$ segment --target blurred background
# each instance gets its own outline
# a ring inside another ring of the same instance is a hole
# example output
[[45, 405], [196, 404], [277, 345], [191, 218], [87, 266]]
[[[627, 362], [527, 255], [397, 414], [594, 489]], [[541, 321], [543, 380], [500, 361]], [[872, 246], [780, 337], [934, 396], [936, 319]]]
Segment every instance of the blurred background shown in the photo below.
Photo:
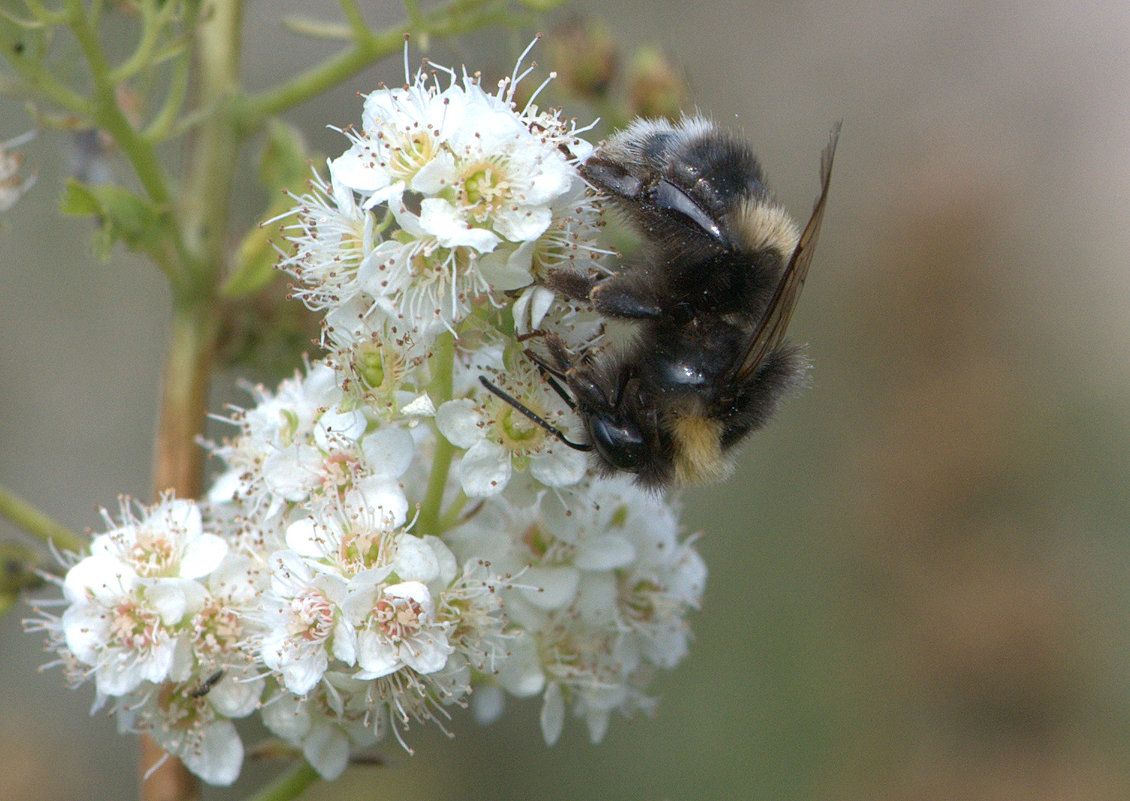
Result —
[[[685, 527], [696, 532], [711, 574], [689, 659], [653, 684], [662, 701], [654, 718], [614, 719], [604, 743], [594, 747], [575, 720], [555, 748], [545, 747], [537, 727], [537, 703], [514, 704], [500, 723], [481, 730], [464, 715], [452, 722], [453, 741], [426, 725], [412, 729], [413, 757], [387, 744], [387, 767], [356, 769], [343, 783], [309, 793], [311, 799], [916, 799], [1127, 799], [1130, 795], [1130, 362], [1126, 355], [1130, 325], [1130, 4], [1082, 2], [700, 2], [588, 0], [521, 30], [493, 31], [429, 47], [433, 60], [505, 75], [534, 29], [548, 33], [534, 57], [546, 69], [570, 21], [602, 22], [619, 57], [618, 98], [637, 49], [652, 45], [675, 72], [655, 74], [658, 88], [688, 86], [684, 108], [703, 112], [752, 141], [782, 202], [804, 220], [816, 195], [818, 158], [834, 120], [844, 121], [823, 235], [792, 331], [815, 363], [812, 386], [744, 448], [741, 467], [727, 485], [685, 492]], [[0, 481], [76, 531], [100, 524], [95, 506], [114, 506], [120, 492], [147, 498], [159, 371], [168, 309], [163, 282], [147, 264], [117, 254], [109, 264], [92, 258], [89, 225], [54, 214], [72, 143], [48, 131], [24, 148], [39, 183], [0, 223]], [[87, 716], [94, 689], [66, 690], [59, 671], [39, 673], [41, 638], [19, 631], [26, 605], [0, 618], [0, 797], [11, 801], [134, 797], [135, 744], [102, 715]], [[326, 47], [282, 31], [278, 17], [334, 4], [296, 1], [251, 4], [245, 75], [252, 88], [311, 63]], [[403, 76], [398, 57], [291, 115], [317, 150], [336, 155], [345, 141], [324, 125], [348, 126], [361, 116], [356, 93]], [[242, 798], [277, 768], [249, 766], [236, 788], [204, 791], [207, 799]], [[29, 127], [18, 103], [0, 105], [0, 139]], [[568, 113], [588, 120], [609, 110], [569, 101]], [[212, 408], [238, 395], [225, 379]], [[247, 196], [248, 222], [263, 198]], [[0, 538], [18, 533], [0, 520]]]

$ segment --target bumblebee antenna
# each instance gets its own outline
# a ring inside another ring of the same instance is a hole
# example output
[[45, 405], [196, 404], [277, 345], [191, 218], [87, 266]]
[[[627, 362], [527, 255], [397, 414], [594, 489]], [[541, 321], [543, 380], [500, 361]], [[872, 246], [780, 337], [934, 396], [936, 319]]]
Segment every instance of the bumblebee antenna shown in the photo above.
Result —
[[565, 380], [565, 373], [553, 367], [538, 354], [527, 348], [524, 353], [539, 369], [543, 378], [573, 412], [577, 409], [576, 403], [557, 379]]
[[571, 448], [580, 451], [587, 452], [592, 450], [592, 445], [585, 443], [577, 443], [568, 439], [561, 430], [555, 427], [503, 390], [492, 383], [485, 376], [480, 376], [479, 380], [486, 389], [523, 414], [527, 418]]

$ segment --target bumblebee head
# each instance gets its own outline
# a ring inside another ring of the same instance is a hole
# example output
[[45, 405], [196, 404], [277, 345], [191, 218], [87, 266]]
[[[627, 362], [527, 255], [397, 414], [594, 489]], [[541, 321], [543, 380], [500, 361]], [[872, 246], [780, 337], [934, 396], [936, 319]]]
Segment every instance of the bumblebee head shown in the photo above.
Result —
[[650, 450], [639, 426], [631, 421], [608, 415], [593, 413], [587, 418], [587, 426], [591, 444], [599, 456], [609, 465], [615, 469], [633, 473], [637, 473], [647, 465]]

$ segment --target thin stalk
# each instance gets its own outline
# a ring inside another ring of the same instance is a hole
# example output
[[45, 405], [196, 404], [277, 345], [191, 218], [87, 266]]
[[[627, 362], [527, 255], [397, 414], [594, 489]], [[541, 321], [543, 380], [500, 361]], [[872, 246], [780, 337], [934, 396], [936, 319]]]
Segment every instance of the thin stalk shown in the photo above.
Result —
[[117, 85], [114, 81], [96, 32], [92, 26], [80, 0], [67, 0], [66, 6], [69, 12], [69, 24], [87, 61], [95, 89], [93, 100], [93, 120], [110, 134], [130, 161], [138, 177], [151, 199], [160, 205], [168, 204], [171, 196], [163, 169], [153, 147], [133, 128], [118, 105], [116, 94]]
[[[415, 529], [420, 535], [429, 534], [438, 535], [443, 498], [452, 461], [456, 451], [455, 447], [437, 430], [435, 434], [435, 447], [431, 472]], [[437, 407], [451, 398], [453, 392], [454, 338], [449, 332], [438, 339], [434, 351], [435, 377], [429, 390]]]
[[308, 788], [317, 781], [319, 777], [315, 770], [304, 760], [299, 759], [290, 769], [261, 791], [249, 797], [244, 801], [291, 801], [297, 798]]
[[55, 521], [4, 487], [0, 485], [0, 517], [4, 517], [28, 533], [47, 544], [53, 544], [57, 549], [79, 553], [85, 550], [86, 540]]
[[[219, 326], [215, 304], [198, 303], [192, 306], [175, 308], [163, 382], [153, 468], [153, 482], [156, 493], [170, 490], [183, 499], [196, 497], [200, 494], [204, 454], [196, 440], [205, 423], [206, 405], [215, 342]], [[199, 798], [198, 782], [179, 760], [170, 757], [147, 736], [142, 736], [139, 770], [140, 795], [143, 801], [190, 801]]]
[[463, 511], [469, 499], [461, 489], [444, 512], [437, 524], [436, 529], [433, 533], [437, 536], [441, 536], [445, 532], [459, 523]]
[[233, 118], [233, 107], [240, 92], [239, 77], [240, 42], [242, 23], [242, 3], [238, 0], [206, 0], [196, 35], [196, 81], [192, 92], [199, 107], [214, 109], [197, 130], [188, 161], [188, 176], [185, 182], [180, 209], [187, 243], [192, 256], [186, 290], [197, 295], [214, 296], [225, 258], [234, 176], [242, 137]]
[[201, 304], [174, 310], [171, 334], [162, 386], [153, 473], [155, 493], [172, 490], [180, 497], [192, 498], [199, 496], [204, 455], [196, 439], [203, 429], [206, 418], [206, 405], [215, 343], [219, 328], [218, 316], [211, 304]]
[[366, 37], [352, 47], [332, 56], [280, 86], [251, 97], [241, 110], [244, 130], [256, 130], [271, 116], [287, 110], [338, 84], [369, 66], [375, 61], [399, 51], [407, 34], [447, 36], [470, 31], [503, 16], [503, 11], [493, 12], [491, 8], [498, 5], [496, 0], [455, 0], [451, 3], [437, 9], [414, 21], [409, 21]]

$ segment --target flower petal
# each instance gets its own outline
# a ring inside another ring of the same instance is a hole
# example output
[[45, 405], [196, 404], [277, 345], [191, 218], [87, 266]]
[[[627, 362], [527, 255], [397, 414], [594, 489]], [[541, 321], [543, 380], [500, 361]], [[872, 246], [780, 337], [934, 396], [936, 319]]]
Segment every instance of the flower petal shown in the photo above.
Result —
[[559, 738], [564, 725], [565, 707], [563, 694], [559, 684], [555, 682], [548, 686], [545, 693], [542, 708], [539, 715], [539, 722], [546, 745], [554, 745]]
[[318, 721], [303, 742], [303, 755], [307, 761], [319, 774], [325, 780], [336, 780], [344, 771], [348, 761], [349, 751], [349, 741], [347, 735], [336, 726], [332, 725], [327, 721]]
[[579, 543], [574, 564], [582, 570], [603, 571], [614, 570], [629, 565], [636, 557], [635, 549], [629, 541], [617, 534], [583, 538]]
[[402, 475], [407, 469], [411, 462], [415, 452], [415, 444], [411, 434], [402, 429], [386, 427], [365, 436], [361, 441], [361, 449], [373, 477], [384, 479], [395, 479]]
[[508, 452], [498, 444], [485, 440], [480, 440], [465, 453], [460, 463], [460, 479], [464, 492], [470, 497], [484, 497], [494, 495], [504, 490], [511, 476], [511, 466]]
[[405, 535], [398, 540], [396, 548], [396, 555], [393, 562], [393, 570], [402, 581], [429, 583], [439, 575], [439, 564], [433, 549], [421, 539], [411, 535]]
[[532, 476], [546, 486], [567, 486], [575, 484], [581, 480], [587, 472], [588, 462], [587, 455], [558, 442], [551, 444], [552, 452], [531, 455], [529, 470]]
[[192, 772], [209, 784], [220, 786], [230, 785], [238, 778], [243, 763], [244, 753], [242, 742], [233, 724], [226, 720], [217, 720], [204, 725], [193, 739], [190, 747], [179, 749], [177, 755]]
[[474, 401], [467, 399], [458, 399], [443, 403], [435, 413], [435, 423], [441, 434], [454, 446], [466, 449], [471, 447], [483, 438], [481, 419]]
[[204, 533], [187, 545], [180, 561], [179, 575], [184, 578], [199, 578], [207, 575], [219, 566], [228, 552], [228, 543], [222, 538], [214, 534]]
[[426, 233], [434, 237], [441, 246], [450, 248], [457, 247], [469, 247], [480, 252], [490, 252], [500, 240], [498, 235], [485, 228], [472, 227], [453, 204], [441, 198], [432, 197], [423, 199], [420, 204], [419, 224]]
[[522, 591], [524, 597], [533, 605], [543, 610], [554, 610], [563, 608], [571, 602], [576, 594], [580, 579], [580, 573], [576, 568], [564, 566], [560, 567], [535, 567], [530, 568], [522, 574], [521, 585], [531, 587]]

